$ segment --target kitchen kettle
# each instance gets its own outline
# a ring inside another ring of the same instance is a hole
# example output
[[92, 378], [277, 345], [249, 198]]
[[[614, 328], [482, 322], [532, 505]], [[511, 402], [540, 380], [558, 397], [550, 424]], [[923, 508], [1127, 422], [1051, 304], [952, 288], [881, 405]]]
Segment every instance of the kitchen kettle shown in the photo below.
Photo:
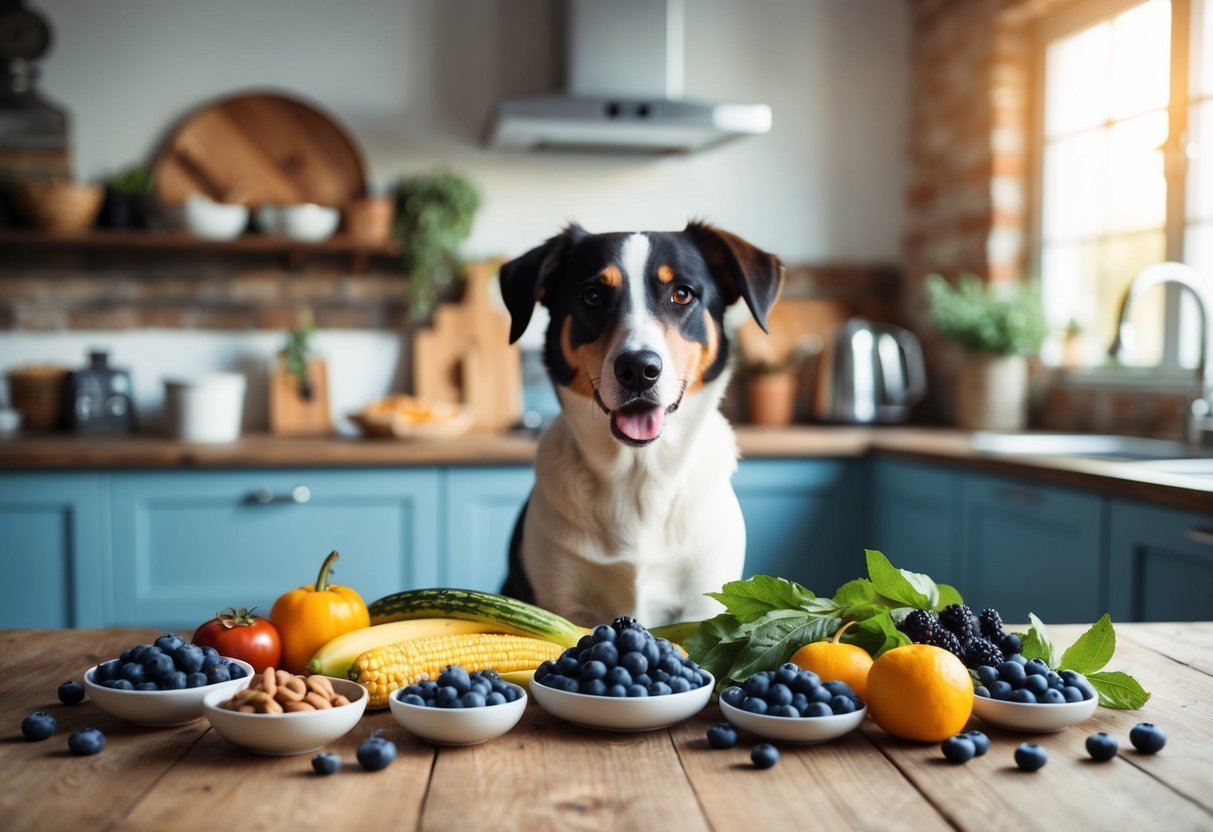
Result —
[[908, 416], [910, 407], [922, 399], [927, 388], [921, 348], [915, 335], [906, 329], [886, 324], [877, 324], [857, 316], [839, 328], [835, 340], [831, 378], [826, 405], [826, 417], [831, 421], [862, 424], [903, 422]]

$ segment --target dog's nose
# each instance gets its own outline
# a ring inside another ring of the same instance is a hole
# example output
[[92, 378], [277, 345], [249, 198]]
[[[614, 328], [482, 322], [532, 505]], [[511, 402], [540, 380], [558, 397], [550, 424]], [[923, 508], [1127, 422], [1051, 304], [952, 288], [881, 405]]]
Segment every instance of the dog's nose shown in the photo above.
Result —
[[660, 356], [652, 350], [636, 350], [622, 353], [615, 359], [614, 366], [615, 375], [620, 385], [630, 392], [640, 393], [654, 386], [662, 371], [662, 364]]

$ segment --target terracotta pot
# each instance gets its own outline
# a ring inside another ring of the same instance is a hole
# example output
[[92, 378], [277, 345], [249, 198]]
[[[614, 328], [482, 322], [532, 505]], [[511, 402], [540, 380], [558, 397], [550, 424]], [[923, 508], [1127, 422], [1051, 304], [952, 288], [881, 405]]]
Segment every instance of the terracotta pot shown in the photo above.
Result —
[[789, 373], [763, 374], [752, 376], [746, 386], [746, 403], [749, 420], [752, 424], [771, 426], [785, 426], [792, 423], [795, 406], [797, 388], [796, 379], [790, 372]]
[[958, 427], [968, 430], [1021, 431], [1026, 427], [1027, 419], [1029, 384], [1027, 359], [1023, 356], [974, 355], [967, 357], [960, 367], [956, 380], [956, 422]]
[[359, 242], [370, 244], [381, 244], [387, 242], [391, 235], [395, 207], [393, 198], [388, 197], [375, 197], [356, 200], [348, 205], [345, 210], [345, 219], [346, 231], [350, 238]]

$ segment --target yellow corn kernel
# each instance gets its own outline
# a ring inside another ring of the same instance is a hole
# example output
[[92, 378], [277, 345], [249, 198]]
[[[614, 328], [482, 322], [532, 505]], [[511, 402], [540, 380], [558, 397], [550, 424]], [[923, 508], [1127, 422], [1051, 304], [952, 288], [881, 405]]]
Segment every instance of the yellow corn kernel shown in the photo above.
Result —
[[563, 649], [559, 644], [536, 638], [503, 634], [474, 633], [426, 637], [409, 640], [376, 648], [359, 655], [350, 666], [348, 677], [366, 687], [370, 694], [368, 708], [382, 708], [387, 706], [390, 692], [431, 677], [436, 679], [446, 665], [459, 665], [469, 672], [490, 669], [503, 673], [534, 669], [545, 660], [554, 660]]

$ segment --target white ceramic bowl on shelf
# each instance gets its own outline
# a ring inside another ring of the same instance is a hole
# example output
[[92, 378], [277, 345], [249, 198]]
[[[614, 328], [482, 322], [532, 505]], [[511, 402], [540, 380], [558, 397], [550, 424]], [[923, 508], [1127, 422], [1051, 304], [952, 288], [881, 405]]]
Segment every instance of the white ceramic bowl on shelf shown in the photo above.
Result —
[[281, 233], [290, 239], [300, 242], [321, 242], [329, 238], [337, 229], [340, 219], [340, 211], [336, 208], [312, 204], [294, 204], [281, 207], [279, 211], [279, 224]]
[[734, 726], [761, 737], [785, 743], [808, 744], [825, 742], [843, 736], [858, 727], [867, 715], [867, 706], [852, 713], [818, 717], [779, 717], [752, 713], [720, 701], [719, 706], [726, 719]]
[[185, 228], [199, 238], [216, 241], [224, 241], [233, 239], [241, 235], [248, 225], [249, 211], [244, 205], [220, 203], [214, 201], [202, 194], [194, 194], [189, 197], [184, 206], [182, 215]]
[[220, 703], [231, 698], [234, 692], [220, 692], [209, 694], [203, 699], [202, 708], [207, 718], [218, 734], [226, 740], [252, 753], [270, 756], [292, 756], [315, 751], [343, 736], [354, 728], [364, 713], [369, 697], [367, 689], [358, 683], [345, 679], [329, 677], [334, 691], [347, 697], [350, 704], [322, 710], [276, 714], [246, 713], [219, 708]]
[[984, 721], [997, 727], [1023, 732], [1038, 733], [1056, 732], [1086, 720], [1093, 716], [1098, 706], [1098, 696], [1078, 702], [1055, 704], [1034, 703], [1028, 704], [1007, 701], [978, 696], [974, 698], [973, 713]]
[[446, 709], [413, 705], [399, 701], [404, 688], [392, 692], [389, 698], [389, 706], [396, 721], [409, 732], [433, 744], [449, 746], [466, 746], [478, 744], [505, 734], [516, 725], [524, 713], [528, 699], [524, 689], [520, 698], [503, 704], [463, 709]]
[[531, 694], [544, 710], [559, 718], [589, 728], [625, 732], [635, 732], [659, 729], [681, 722], [697, 714], [708, 704], [716, 681], [706, 671], [702, 671], [709, 679], [704, 686], [684, 692], [652, 697], [630, 698], [619, 698], [560, 691], [533, 680], [530, 686]]
[[188, 723], [202, 717], [205, 698], [211, 694], [227, 699], [249, 685], [253, 671], [252, 666], [242, 660], [224, 658], [242, 667], [247, 674], [241, 678], [195, 688], [154, 691], [122, 690], [105, 687], [92, 680], [96, 665], [84, 673], [84, 686], [90, 700], [104, 713], [137, 725], [153, 727], [174, 726]]

